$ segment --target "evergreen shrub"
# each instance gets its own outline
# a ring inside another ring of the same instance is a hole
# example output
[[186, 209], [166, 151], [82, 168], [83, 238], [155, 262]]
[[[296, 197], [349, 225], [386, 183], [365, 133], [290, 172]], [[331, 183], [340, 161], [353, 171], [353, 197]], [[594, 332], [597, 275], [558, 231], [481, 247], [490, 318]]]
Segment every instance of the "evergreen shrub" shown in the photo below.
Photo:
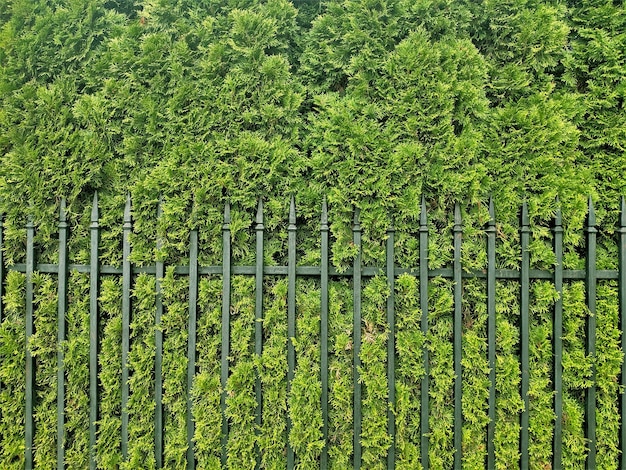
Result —
[[[193, 439], [199, 469], [221, 467], [221, 278], [202, 275], [199, 286], [196, 374], [192, 391], [186, 389], [189, 281], [173, 267], [188, 264], [189, 230], [199, 230], [201, 266], [221, 263], [223, 206], [230, 203], [233, 264], [254, 264], [254, 218], [258, 199], [264, 199], [265, 266], [286, 265], [289, 196], [296, 196], [299, 265], [320, 264], [319, 217], [322, 198], [329, 200], [332, 264], [342, 271], [350, 267], [358, 249], [352, 242], [353, 209], [361, 209], [363, 264], [384, 266], [386, 230], [394, 224], [396, 264], [404, 269], [418, 266], [420, 197], [425, 197], [429, 218], [429, 268], [452, 266], [453, 205], [460, 202], [464, 227], [462, 261], [465, 271], [485, 269], [489, 196], [495, 202], [498, 268], [520, 269], [519, 208], [526, 200], [531, 222], [531, 268], [550, 269], [555, 265], [550, 226], [558, 207], [564, 216], [564, 269], [584, 269], [587, 197], [593, 198], [598, 221], [598, 269], [616, 269], [619, 197], [626, 194], [626, 5], [620, 0], [509, 0], [498, 2], [431, 0], [132, 0], [0, 0], [0, 212], [4, 217], [3, 257], [6, 266], [25, 262], [25, 221], [34, 218], [38, 263], [58, 262], [57, 214], [62, 197], [68, 201], [70, 263], [88, 264], [90, 211], [94, 191], [100, 196], [100, 264], [119, 266], [122, 260], [122, 210], [129, 193], [133, 202], [132, 263], [141, 267], [163, 261], [168, 268], [162, 284], [164, 468], [185, 467], [187, 397], [191, 396], [195, 427]], [[263, 354], [254, 354], [254, 285], [251, 277], [235, 276], [232, 281], [230, 368], [226, 391], [228, 469], [285, 467], [287, 441], [295, 452], [297, 468], [317, 468], [323, 450], [320, 367], [320, 286], [315, 280], [297, 280], [296, 339], [287, 338], [287, 281], [279, 276], [264, 279]], [[383, 275], [364, 280], [360, 377], [363, 390], [363, 467], [382, 468], [392, 440], [386, 431], [389, 406], [396, 417], [396, 468], [421, 469], [419, 413], [423, 347], [430, 354], [430, 467], [450, 468], [453, 461], [453, 281], [439, 277], [430, 281], [428, 335], [420, 333], [419, 280], [406, 274], [396, 279], [396, 404], [388, 403], [386, 392], [387, 281]], [[56, 447], [56, 351], [64, 351], [66, 372], [65, 457], [67, 468], [86, 468], [89, 457], [89, 276], [72, 269], [69, 279], [66, 341], [56, 345], [56, 288], [54, 275], [34, 273], [35, 334], [25, 342], [25, 275], [12, 270], [5, 276], [0, 323], [0, 467], [18, 469], [24, 466], [24, 363], [28, 347], [36, 362], [34, 463], [36, 468], [51, 468]], [[530, 296], [530, 467], [550, 467], [554, 422], [563, 420], [563, 468], [583, 468], [588, 450], [583, 404], [596, 367], [598, 467], [619, 468], [619, 378], [623, 359], [616, 282], [597, 282], [597, 356], [586, 353], [587, 308], [584, 282], [566, 281], [563, 294], [563, 418], [553, 414], [552, 308], [558, 296], [552, 281], [532, 280]], [[128, 459], [121, 454], [121, 279], [104, 275], [100, 291], [99, 417], [95, 454], [98, 468], [154, 468], [155, 278], [144, 273], [134, 277], [132, 293]], [[463, 467], [485, 467], [488, 384], [486, 286], [482, 280], [468, 279], [463, 286]], [[335, 278], [330, 282], [329, 351], [329, 462], [332, 469], [350, 469], [353, 449], [352, 284]], [[496, 314], [496, 467], [507, 468], [519, 459], [519, 417], [522, 410], [518, 282], [498, 280]], [[293, 341], [297, 358], [294, 379], [287, 394], [286, 341]], [[261, 425], [256, 424], [255, 382], [259, 378], [262, 392]]]

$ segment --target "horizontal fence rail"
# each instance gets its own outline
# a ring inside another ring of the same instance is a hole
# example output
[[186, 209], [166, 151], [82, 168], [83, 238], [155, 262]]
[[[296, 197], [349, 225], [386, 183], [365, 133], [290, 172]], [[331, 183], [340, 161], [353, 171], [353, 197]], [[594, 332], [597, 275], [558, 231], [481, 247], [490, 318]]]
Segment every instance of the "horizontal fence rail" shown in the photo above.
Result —
[[[462, 265], [463, 222], [459, 205], [454, 210], [452, 267], [428, 269], [429, 226], [425, 199], [421, 201], [419, 225], [419, 265], [404, 269], [395, 264], [394, 248], [395, 230], [391, 225], [387, 232], [385, 266], [362, 266], [361, 229], [358, 209], [354, 214], [352, 240], [357, 250], [351, 268], [339, 270], [330, 265], [329, 224], [327, 203], [323, 201], [320, 220], [321, 260], [319, 266], [297, 266], [297, 228], [296, 205], [292, 196], [288, 217], [288, 262], [286, 266], [265, 266], [263, 260], [265, 233], [263, 203], [259, 202], [255, 223], [256, 261], [254, 265], [233, 265], [231, 255], [230, 205], [224, 207], [222, 234], [223, 264], [214, 266], [198, 265], [199, 238], [197, 229], [190, 232], [188, 265], [171, 267], [175, 275], [188, 277], [188, 304], [185, 432], [187, 437], [186, 468], [193, 469], [197, 464], [192, 392], [198, 372], [197, 361], [199, 308], [199, 283], [203, 275], [221, 277], [221, 343], [219, 368], [221, 427], [219, 458], [222, 468], [227, 468], [230, 425], [227, 409], [231, 342], [232, 276], [254, 276], [254, 355], [262, 357], [264, 345], [264, 278], [285, 276], [287, 283], [285, 312], [287, 335], [285, 346], [286, 390], [289, 396], [298, 362], [296, 351], [297, 278], [319, 279], [320, 293], [319, 355], [321, 392], [321, 431], [325, 445], [320, 451], [318, 463], [321, 470], [330, 468], [329, 392], [330, 388], [329, 342], [330, 280], [350, 279], [353, 293], [352, 312], [352, 406], [353, 452], [351, 459], [354, 469], [368, 468], [362, 460], [364, 390], [360, 375], [364, 326], [362, 292], [368, 279], [384, 275], [390, 294], [386, 300], [385, 317], [387, 325], [386, 370], [388, 411], [386, 431], [392, 440], [385, 459], [387, 470], [396, 468], [396, 433], [398, 425], [394, 411], [396, 396], [396, 281], [401, 274], [415, 277], [419, 282], [420, 333], [426, 338], [429, 333], [429, 285], [435, 277], [453, 280], [452, 335], [453, 360], [452, 425], [455, 469], [463, 468], [463, 286], [467, 279], [484, 279], [487, 322], [485, 358], [488, 364], [487, 423], [485, 427], [485, 468], [496, 468], [497, 450], [494, 441], [497, 423], [496, 324], [498, 295], [496, 285], [499, 280], [519, 283], [519, 325], [520, 396], [523, 403], [519, 416], [519, 460], [514, 466], [524, 469], [532, 467], [529, 454], [529, 419], [533, 398], [529, 392], [530, 298], [532, 280], [550, 280], [557, 294], [552, 313], [554, 414], [552, 468], [561, 468], [563, 456], [563, 291], [566, 281], [584, 281], [588, 313], [585, 328], [586, 351], [592, 362], [596, 354], [596, 285], [603, 280], [617, 281], [622, 350], [626, 350], [626, 203], [621, 200], [621, 216], [617, 232], [619, 270], [596, 269], [596, 225], [593, 203], [589, 198], [586, 231], [586, 269], [563, 269], [563, 218], [558, 210], [552, 227], [555, 262], [553, 270], [531, 269], [529, 250], [531, 232], [526, 204], [521, 208], [520, 233], [521, 270], [496, 268], [496, 219], [493, 201], [489, 203], [489, 220], [485, 227], [486, 270], [464, 271]], [[128, 406], [132, 396], [128, 363], [132, 344], [133, 320], [132, 291], [136, 274], [147, 274], [155, 277], [154, 350], [154, 456], [157, 468], [165, 467], [164, 432], [164, 336], [161, 324], [165, 310], [162, 287], [166, 267], [161, 260], [150, 266], [134, 267], [131, 262], [132, 206], [128, 197], [123, 216], [122, 266], [99, 265], [100, 218], [96, 193], [91, 213], [89, 265], [68, 263], [69, 228], [64, 200], [59, 213], [59, 263], [37, 263], [34, 239], [36, 227], [30, 220], [26, 226], [26, 262], [5, 266], [3, 246], [3, 221], [0, 217], [0, 297], [4, 297], [7, 272], [16, 271], [25, 274], [25, 338], [28, 343], [34, 332], [34, 318], [38, 313], [33, 291], [35, 273], [56, 274], [58, 283], [57, 324], [56, 460], [58, 469], [65, 469], [66, 393], [65, 356], [61, 344], [65, 341], [68, 306], [68, 274], [74, 272], [89, 274], [89, 359], [86, 365], [89, 376], [89, 467], [95, 469], [100, 407], [99, 356], [101, 344], [99, 294], [103, 276], [120, 276], [122, 281], [121, 324], [120, 432], [122, 458], [127, 459], [130, 436]], [[418, 446], [422, 468], [429, 469], [431, 448], [429, 400], [431, 359], [426, 341], [420, 353], [424, 373], [419, 377], [416, 398], [420, 402]], [[37, 358], [25, 347], [24, 460], [26, 470], [34, 467], [34, 437], [38, 431], [34, 417]], [[596, 468], [598, 445], [596, 431], [597, 395], [594, 366], [585, 395], [586, 468]], [[258, 373], [252, 386], [256, 402], [253, 421], [260, 428], [263, 418], [263, 387]], [[620, 383], [622, 390], [616, 398], [623, 423], [626, 416], [626, 361], [622, 361]], [[291, 470], [298, 464], [298, 454], [285, 437], [286, 469]], [[621, 466], [626, 469], [626, 426], [620, 426]], [[260, 443], [256, 443], [256, 468], [262, 468]], [[0, 303], [0, 322], [4, 321], [4, 298]], [[293, 424], [287, 414], [286, 437]]]

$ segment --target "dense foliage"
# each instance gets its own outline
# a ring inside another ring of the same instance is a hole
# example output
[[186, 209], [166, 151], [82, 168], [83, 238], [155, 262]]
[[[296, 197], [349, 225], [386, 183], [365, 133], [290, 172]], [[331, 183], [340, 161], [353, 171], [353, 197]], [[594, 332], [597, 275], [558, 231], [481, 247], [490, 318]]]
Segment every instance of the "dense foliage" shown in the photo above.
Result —
[[[139, 265], [153, 264], [156, 256], [171, 266], [186, 262], [190, 228], [200, 230], [200, 264], [220, 263], [222, 208], [231, 201], [234, 263], [254, 263], [253, 219], [258, 198], [265, 199], [265, 264], [286, 264], [288, 196], [295, 195], [298, 211], [300, 264], [319, 262], [319, 209], [324, 195], [330, 206], [333, 264], [347, 268], [355, 254], [351, 231], [353, 206], [361, 209], [364, 263], [382, 266], [390, 215], [396, 230], [397, 265], [416, 267], [419, 197], [425, 195], [429, 212], [431, 269], [451, 265], [451, 207], [460, 201], [464, 219], [463, 267], [470, 270], [486, 266], [484, 229], [488, 196], [493, 195], [497, 214], [498, 266], [520, 267], [518, 209], [527, 200], [532, 224], [531, 263], [539, 269], [554, 265], [549, 227], [558, 204], [564, 211], [565, 268], [584, 268], [584, 222], [589, 194], [595, 202], [599, 226], [598, 269], [615, 269], [617, 247], [613, 237], [620, 196], [626, 193], [626, 5], [623, 0], [303, 0], [293, 3], [283, 0], [0, 0], [0, 214], [4, 214], [4, 259], [9, 264], [24, 262], [26, 217], [35, 219], [39, 261], [55, 263], [60, 198], [68, 201], [71, 262], [89, 263], [88, 220], [94, 191], [99, 191], [101, 211], [101, 262], [120, 264], [122, 207], [129, 192], [133, 202], [132, 260]], [[319, 285], [306, 280], [298, 283], [298, 365], [289, 395], [285, 357], [287, 283], [282, 279], [266, 280], [263, 355], [254, 356], [254, 286], [249, 277], [233, 279], [232, 352], [226, 412], [231, 429], [229, 468], [252, 468], [261, 447], [261, 468], [283, 468], [287, 437], [302, 468], [314, 468], [322, 450], [319, 368]], [[419, 468], [419, 394], [422, 346], [429, 349], [431, 360], [431, 467], [449, 469], [452, 459], [452, 282], [436, 278], [431, 285], [430, 334], [420, 334], [416, 278], [404, 275], [396, 281], [398, 370], [396, 415], [398, 468]], [[134, 282], [129, 415], [131, 443], [127, 462], [122, 462], [120, 447], [120, 386], [121, 283], [107, 278], [101, 288], [100, 418], [96, 454], [100, 468], [155, 466], [152, 449], [155, 280], [141, 274]], [[0, 460], [3, 468], [23, 468], [24, 275], [12, 271], [6, 278], [0, 332]], [[221, 282], [208, 276], [199, 283], [198, 371], [193, 393], [197, 459], [204, 468], [217, 468], [220, 456], [219, 366]], [[185, 461], [187, 279], [169, 271], [163, 282], [165, 465], [178, 469]], [[364, 397], [363, 460], [367, 468], [381, 468], [388, 445], [385, 371], [387, 326], [381, 312], [388, 294], [385, 278], [375, 278], [364, 285], [363, 327], [369, 341], [361, 349]], [[70, 277], [66, 357], [66, 459], [68, 467], [85, 467], [88, 456], [88, 277], [75, 271]], [[349, 283], [331, 282], [329, 459], [333, 469], [349, 468], [352, 449], [352, 295]], [[483, 438], [488, 420], [485, 283], [471, 280], [464, 290], [464, 368], [464, 462], [468, 468], [482, 468], [487, 449], [473, 444]], [[518, 284], [503, 281], [498, 284], [497, 424], [495, 438], [498, 469], [519, 458], [520, 369]], [[590, 385], [591, 360], [585, 353], [585, 295], [583, 283], [569, 282], [564, 291], [564, 468], [582, 468], [585, 459], [584, 392]], [[552, 393], [551, 358], [553, 283], [536, 281], [531, 291], [531, 459], [533, 468], [546, 468], [551, 457]], [[56, 300], [53, 276], [38, 274], [35, 279], [36, 332], [28, 346], [37, 360], [35, 465], [50, 468], [55, 448]], [[598, 287], [598, 350], [596, 360], [598, 396], [598, 466], [618, 468], [617, 378], [622, 359], [615, 283], [603, 280]], [[262, 424], [255, 428], [254, 381], [259, 375], [263, 390]]]

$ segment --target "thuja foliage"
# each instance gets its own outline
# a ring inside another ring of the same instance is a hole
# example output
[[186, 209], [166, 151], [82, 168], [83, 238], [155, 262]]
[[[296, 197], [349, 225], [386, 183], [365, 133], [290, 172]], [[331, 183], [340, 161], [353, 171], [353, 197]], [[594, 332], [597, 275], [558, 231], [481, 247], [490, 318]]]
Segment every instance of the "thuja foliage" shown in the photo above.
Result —
[[261, 465], [265, 468], [276, 469], [286, 467], [287, 408], [287, 366], [285, 346], [287, 339], [286, 305], [287, 299], [287, 280], [277, 280], [267, 287], [263, 325], [265, 331], [264, 336], [263, 352], [260, 358], [259, 373], [262, 386], [262, 423], [259, 431], [258, 442], [261, 453]]
[[1, 430], [0, 434], [2, 454], [2, 460], [6, 468], [16, 469], [24, 467], [24, 445], [23, 438], [24, 420], [23, 405], [25, 398], [25, 386], [23, 370], [25, 359], [24, 285], [24, 277], [21, 273], [12, 272], [6, 277], [7, 291], [3, 300], [5, 305], [3, 322], [0, 328], [2, 339], [0, 350], [2, 354], [2, 366], [0, 374], [2, 386], [0, 393], [2, 419], [0, 422]]
[[88, 275], [73, 272], [69, 279], [69, 307], [67, 313], [67, 338], [62, 347], [65, 355], [66, 379], [66, 403], [65, 410], [67, 418], [65, 424], [65, 457], [68, 467], [88, 467], [89, 445], [89, 371], [87, 365], [89, 361], [89, 279]]
[[96, 448], [96, 457], [99, 468], [110, 468], [118, 466], [122, 462], [121, 451], [121, 400], [122, 390], [119, 378], [122, 372], [121, 355], [122, 331], [121, 298], [121, 283], [119, 279], [108, 278], [103, 281], [100, 293], [101, 324], [102, 338], [99, 357], [99, 383], [101, 390], [99, 398], [99, 409], [98, 432]]
[[463, 430], [463, 457], [464, 465], [470, 468], [479, 468], [485, 460], [487, 453], [486, 443], [483, 437], [486, 432], [486, 427], [489, 422], [487, 403], [489, 392], [489, 364], [487, 358], [487, 322], [486, 293], [484, 283], [468, 280], [465, 289], [463, 312], [463, 390], [462, 403], [463, 413], [467, 420]]
[[132, 333], [128, 364], [130, 372], [130, 380], [129, 385], [130, 393], [128, 406], [129, 420], [129, 439], [127, 468], [154, 468], [155, 464], [154, 445], [154, 383], [153, 374], [155, 351], [155, 277], [143, 274], [137, 277], [135, 286], [131, 301], [133, 305], [133, 320], [130, 326]]
[[230, 331], [230, 374], [226, 388], [227, 397], [226, 402], [226, 414], [229, 419], [231, 432], [229, 433], [228, 448], [228, 469], [253, 468], [256, 462], [256, 440], [257, 432], [255, 420], [257, 404], [254, 386], [256, 374], [254, 351], [254, 329], [255, 325], [254, 314], [253, 278], [234, 277], [233, 286], [236, 296], [232, 299]]
[[200, 318], [198, 324], [198, 335], [202, 340], [197, 347], [198, 352], [197, 365], [198, 371], [195, 379], [193, 392], [194, 402], [194, 419], [195, 423], [194, 436], [199, 466], [205, 468], [216, 468], [220, 467], [221, 447], [221, 435], [222, 417], [220, 407], [221, 392], [220, 387], [221, 312], [220, 301], [222, 284], [219, 279], [203, 279], [199, 285], [199, 292]]
[[34, 446], [36, 450], [34, 458], [36, 467], [43, 468], [54, 466], [55, 462], [56, 442], [56, 428], [51, 424], [55, 422], [56, 415], [57, 347], [57, 325], [55, 320], [57, 316], [56, 287], [53, 278], [49, 275], [39, 274], [33, 277], [34, 291], [34, 303], [38, 313], [34, 323], [36, 333], [31, 336], [29, 343], [31, 353], [37, 362], [36, 391], [36, 404], [34, 412], [35, 425], [39, 430], [35, 439]]
[[296, 355], [298, 359], [293, 381], [291, 385], [291, 393], [289, 401], [289, 413], [291, 421], [289, 440], [292, 444], [298, 459], [299, 468], [315, 468], [318, 464], [324, 444], [322, 433], [322, 427], [320, 365], [320, 290], [311, 280], [297, 283], [297, 290], [299, 294], [296, 298], [298, 306], [296, 322], [297, 326], [295, 344]]
[[174, 468], [179, 468], [185, 466], [185, 457], [187, 446], [186, 423], [186, 413], [187, 395], [186, 384], [187, 362], [187, 338], [188, 304], [186, 300], [189, 287], [188, 280], [176, 277], [172, 268], [168, 268], [162, 283], [163, 299], [166, 311], [162, 319], [161, 327], [164, 333], [163, 352], [163, 396], [164, 418], [164, 465]]
[[[198, 344], [194, 389], [187, 390], [188, 278], [175, 274], [174, 265], [188, 262], [189, 229], [199, 230], [201, 265], [220, 263], [224, 203], [231, 202], [232, 257], [237, 264], [254, 262], [254, 217], [258, 198], [264, 199], [265, 265], [286, 265], [289, 195], [296, 195], [299, 264], [319, 263], [319, 210], [323, 196], [330, 202], [332, 261], [340, 269], [348, 268], [360, 247], [366, 265], [384, 264], [386, 230], [394, 218], [396, 264], [414, 268], [418, 262], [419, 198], [424, 194], [429, 216], [429, 268], [450, 267], [453, 203], [461, 202], [464, 227], [462, 261], [466, 270], [486, 268], [484, 229], [489, 195], [495, 201], [498, 267], [516, 269], [520, 267], [518, 210], [525, 200], [531, 217], [531, 267], [550, 269], [555, 263], [550, 225], [558, 206], [564, 214], [564, 268], [585, 268], [584, 222], [591, 194], [600, 228], [597, 269], [617, 268], [614, 234], [620, 195], [625, 194], [626, 9], [622, 0], [510, 0], [494, 2], [431, 0], [231, 0], [199, 2], [187, 0], [0, 0], [0, 213], [4, 215], [4, 259], [8, 265], [25, 261], [25, 221], [34, 217], [39, 262], [57, 262], [57, 215], [61, 198], [68, 200], [70, 262], [88, 265], [90, 212], [94, 190], [99, 194], [102, 264], [120, 265], [122, 209], [129, 192], [133, 202], [132, 262], [151, 266], [157, 258], [170, 266], [163, 281], [163, 339], [164, 466], [175, 469], [185, 465], [187, 399], [192, 398], [195, 449], [199, 466], [217, 469], [222, 455], [221, 394], [226, 394], [228, 468], [252, 468], [258, 459], [262, 468], [283, 468], [289, 443], [301, 468], [314, 468], [321, 456], [319, 284], [303, 280], [298, 282], [296, 338], [287, 338], [287, 281], [267, 278], [264, 286], [263, 353], [254, 354], [255, 315], [252, 278], [233, 278], [229, 378], [223, 391], [220, 376], [221, 340], [221, 279], [202, 275], [199, 285]], [[421, 334], [417, 279], [405, 275], [396, 280], [396, 404], [386, 400], [387, 282], [381, 277], [364, 283], [361, 356], [364, 424], [361, 437], [364, 466], [379, 468], [392, 441], [386, 430], [389, 406], [395, 414], [397, 467], [420, 468], [420, 394], [423, 347], [430, 354], [430, 461], [433, 468], [450, 468], [453, 460], [453, 282], [435, 278], [429, 284], [429, 333]], [[66, 341], [57, 346], [55, 277], [35, 273], [35, 336], [24, 343], [24, 276], [11, 271], [5, 280], [0, 335], [0, 457], [3, 469], [23, 467], [23, 367], [27, 347], [36, 360], [35, 466], [53, 466], [55, 444], [56, 350], [65, 353], [66, 385], [65, 457], [68, 468], [85, 468], [89, 454], [89, 277], [70, 272]], [[584, 282], [566, 282], [563, 294], [563, 418], [553, 416], [552, 308], [558, 296], [551, 281], [533, 281], [531, 288], [530, 355], [530, 459], [535, 469], [548, 466], [552, 454], [551, 429], [558, 418], [563, 422], [563, 468], [582, 468], [586, 454], [584, 399], [596, 369], [598, 467], [618, 468], [617, 379], [621, 365], [616, 285], [599, 281], [596, 310], [598, 333], [596, 358], [587, 355], [585, 327], [588, 315]], [[100, 291], [99, 413], [96, 458], [100, 468], [153, 466], [155, 279], [146, 274], [134, 277], [132, 297], [128, 460], [121, 455], [121, 285], [118, 278], [104, 278]], [[488, 378], [485, 282], [468, 279], [463, 291], [463, 464], [470, 469], [484, 467]], [[352, 465], [353, 296], [349, 282], [332, 280], [329, 307], [329, 462], [333, 469]], [[518, 283], [499, 280], [496, 325], [496, 466], [503, 469], [519, 459], [519, 416], [522, 412]], [[293, 341], [297, 358], [294, 379], [287, 394], [286, 341]], [[353, 207], [361, 209], [362, 247], [352, 244]], [[262, 392], [261, 421], [256, 422], [255, 380], [259, 377]]]
[[352, 462], [351, 456], [353, 448], [353, 385], [352, 362], [353, 343], [351, 339], [353, 299], [352, 291], [346, 282], [332, 282], [329, 288], [329, 395], [330, 406], [329, 411], [329, 460], [331, 468], [345, 468], [351, 466]]
[[398, 318], [396, 338], [396, 348], [398, 352], [398, 360], [396, 374], [396, 402], [394, 411], [397, 429], [396, 436], [397, 462], [397, 468], [404, 469], [419, 468], [420, 462], [420, 427], [419, 418], [421, 409], [419, 400], [414, 399], [420, 386], [419, 378], [424, 376], [425, 372], [422, 359], [422, 352], [425, 339], [420, 329], [421, 313], [419, 309], [418, 285], [414, 277], [403, 275], [398, 278], [396, 287], [399, 301], [396, 305], [396, 314]]

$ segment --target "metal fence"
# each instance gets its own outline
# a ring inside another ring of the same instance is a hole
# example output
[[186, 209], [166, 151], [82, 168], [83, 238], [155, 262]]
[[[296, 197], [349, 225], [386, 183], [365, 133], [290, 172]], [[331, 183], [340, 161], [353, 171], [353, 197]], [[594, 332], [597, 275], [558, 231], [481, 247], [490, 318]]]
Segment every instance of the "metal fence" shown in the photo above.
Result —
[[[394, 229], [387, 231], [386, 267], [363, 267], [360, 249], [354, 259], [352, 269], [338, 271], [329, 264], [329, 224], [326, 203], [322, 206], [320, 223], [321, 263], [317, 266], [296, 266], [296, 208], [292, 197], [288, 224], [288, 262], [286, 266], [263, 266], [264, 239], [263, 206], [259, 203], [256, 221], [256, 265], [234, 266], [231, 260], [230, 207], [225, 206], [223, 228], [223, 263], [219, 266], [198, 266], [198, 231], [190, 232], [189, 266], [175, 266], [175, 273], [189, 278], [189, 296], [187, 397], [187, 468], [195, 468], [191, 390], [195, 372], [198, 283], [201, 275], [221, 275], [223, 284], [221, 350], [222, 465], [225, 465], [229, 423], [226, 417], [226, 384], [229, 373], [229, 324], [232, 275], [254, 276], [256, 281], [255, 354], [262, 353], [263, 281], [265, 276], [286, 276], [288, 280], [287, 311], [288, 338], [296, 337], [296, 277], [318, 278], [321, 289], [320, 355], [322, 392], [321, 403], [324, 439], [328, 442], [329, 347], [328, 342], [329, 278], [351, 278], [353, 290], [353, 383], [354, 469], [361, 468], [362, 389], [359, 379], [361, 336], [362, 279], [386, 274], [390, 294], [387, 301], [388, 342], [387, 361], [388, 401], [395, 403], [395, 340], [394, 283], [399, 274], [407, 273], [418, 278], [422, 333], [429, 331], [428, 298], [429, 280], [436, 277], [452, 278], [454, 286], [453, 342], [454, 352], [454, 469], [460, 469], [462, 464], [462, 312], [461, 308], [463, 279], [483, 278], [487, 287], [487, 349], [489, 368], [488, 422], [485, 439], [487, 449], [486, 468], [495, 468], [494, 438], [496, 419], [496, 280], [519, 282], [521, 389], [524, 408], [521, 414], [520, 469], [529, 469], [529, 301], [531, 279], [552, 281], [559, 296], [554, 305], [553, 317], [554, 411], [553, 468], [561, 468], [562, 450], [562, 425], [563, 283], [568, 280], [585, 280], [589, 314], [586, 333], [587, 353], [593, 358], [596, 346], [596, 285], [598, 280], [616, 280], [618, 284], [622, 350], [626, 350], [626, 213], [626, 203], [622, 199], [620, 223], [617, 232], [619, 251], [619, 270], [596, 270], [596, 225], [593, 205], [590, 198], [586, 230], [586, 270], [567, 270], [563, 268], [563, 231], [560, 211], [556, 215], [553, 226], [553, 245], [556, 262], [552, 270], [530, 269], [530, 232], [528, 212], [525, 203], [521, 213], [520, 239], [521, 270], [496, 269], [496, 228], [493, 203], [489, 205], [490, 219], [486, 227], [487, 268], [483, 271], [464, 272], [461, 263], [463, 231], [460, 207], [455, 206], [453, 231], [454, 255], [452, 268], [429, 270], [427, 261], [429, 230], [425, 203], [422, 199], [419, 229], [419, 266], [411, 269], [398, 268], [394, 262]], [[25, 272], [26, 340], [33, 334], [33, 272], [56, 274], [58, 279], [58, 343], [65, 341], [68, 275], [71, 270], [90, 274], [90, 351], [89, 356], [90, 398], [90, 468], [96, 468], [93, 450], [96, 444], [98, 412], [98, 295], [101, 275], [122, 276], [122, 379], [121, 452], [126, 458], [128, 447], [129, 351], [130, 345], [131, 289], [134, 275], [140, 272], [155, 275], [157, 290], [155, 320], [155, 430], [154, 449], [157, 467], [163, 466], [163, 384], [162, 380], [163, 334], [159, 327], [163, 310], [160, 281], [164, 276], [164, 263], [158, 261], [152, 266], [138, 268], [131, 266], [129, 236], [132, 230], [130, 197], [126, 205], [123, 222], [123, 259], [121, 268], [99, 264], [99, 213], [96, 193], [91, 214], [91, 252], [89, 265], [68, 264], [68, 225], [62, 201], [59, 220], [59, 264], [38, 264], [35, 258], [34, 225], [28, 222], [25, 263], [6, 266], [2, 258], [2, 227], [0, 219], [0, 293], [2, 297], [6, 270]], [[33, 465], [35, 363], [27, 347], [25, 370], [26, 389], [25, 406], [25, 466], [29, 470]], [[426, 372], [421, 379], [420, 447], [422, 468], [429, 469], [429, 352], [424, 346], [422, 360]], [[57, 386], [57, 460], [59, 470], [64, 468], [65, 376], [63, 350], [59, 347]], [[587, 468], [596, 468], [596, 388], [593, 384], [585, 393], [585, 436], [588, 442]], [[293, 380], [296, 359], [293, 341], [288, 340], [285, 346], [288, 365], [287, 382], [288, 391]], [[620, 412], [626, 418], [626, 362], [622, 362]], [[352, 229], [354, 246], [361, 247], [360, 215], [356, 210]], [[626, 468], [626, 425], [620, 431], [621, 468]], [[395, 449], [392, 443], [387, 456], [387, 469], [395, 468]], [[287, 469], [293, 469], [295, 462], [294, 451], [287, 445]], [[258, 379], [255, 387], [258, 406], [257, 420], [260, 424], [261, 385]], [[395, 435], [394, 415], [390, 407], [388, 414], [388, 434]], [[320, 468], [328, 468], [327, 445], [321, 453]], [[0, 322], [2, 318], [2, 305], [0, 301]]]

